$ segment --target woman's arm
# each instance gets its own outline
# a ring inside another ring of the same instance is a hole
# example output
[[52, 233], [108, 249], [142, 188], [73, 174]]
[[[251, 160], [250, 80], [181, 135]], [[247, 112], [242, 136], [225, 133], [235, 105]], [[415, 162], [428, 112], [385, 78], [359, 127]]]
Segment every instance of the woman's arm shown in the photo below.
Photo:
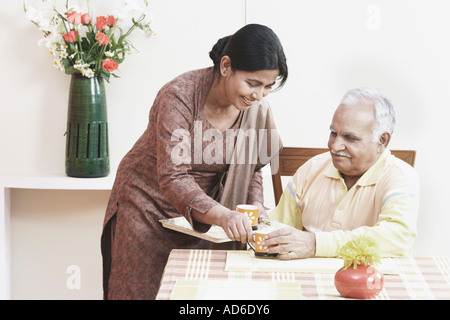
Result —
[[251, 183], [250, 183], [248, 191], [248, 198], [247, 203], [255, 205], [259, 208], [259, 219], [268, 219], [268, 216], [264, 206], [264, 201], [263, 180], [262, 173], [261, 169], [254, 172]]
[[[209, 225], [217, 225], [223, 228], [228, 237], [233, 240], [244, 242], [252, 237], [252, 233], [250, 224], [245, 216], [221, 205], [206, 194], [200, 187], [193, 176], [189, 174], [191, 168], [191, 150], [195, 147], [191, 145], [191, 135], [195, 120], [192, 103], [189, 99], [189, 95], [184, 95], [179, 91], [169, 87], [161, 96], [156, 124], [157, 128], [157, 155], [158, 177], [161, 190], [168, 201], [173, 204], [179, 213], [184, 215], [193, 227], [206, 231], [206, 225], [200, 226], [194, 221]], [[174, 158], [173, 154], [178, 154], [178, 150], [183, 150], [187, 153], [185, 158]], [[179, 146], [184, 143], [183, 148]]]

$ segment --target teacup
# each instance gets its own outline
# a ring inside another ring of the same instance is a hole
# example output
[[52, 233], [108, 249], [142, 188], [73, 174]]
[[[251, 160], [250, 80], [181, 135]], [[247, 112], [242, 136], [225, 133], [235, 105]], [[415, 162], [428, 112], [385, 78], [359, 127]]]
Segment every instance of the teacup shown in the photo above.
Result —
[[254, 241], [255, 245], [254, 246], [249, 242], [247, 242], [250, 247], [252, 248], [255, 253], [255, 256], [260, 257], [276, 257], [278, 253], [267, 253], [267, 246], [262, 245], [265, 235], [266, 235], [274, 231], [272, 228], [265, 228], [259, 230], [254, 233]]
[[237, 205], [236, 211], [239, 212], [246, 214], [251, 224], [253, 230], [256, 230], [258, 227], [259, 209], [256, 205], [252, 205], [240, 204], [242, 205]]

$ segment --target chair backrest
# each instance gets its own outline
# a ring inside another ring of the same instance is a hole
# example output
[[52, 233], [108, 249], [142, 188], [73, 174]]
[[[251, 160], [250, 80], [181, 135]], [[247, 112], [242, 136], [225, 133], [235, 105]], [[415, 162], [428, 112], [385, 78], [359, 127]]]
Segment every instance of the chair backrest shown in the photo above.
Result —
[[[311, 158], [319, 154], [330, 151], [326, 148], [312, 148], [290, 147], [284, 147], [279, 156], [279, 166], [277, 172], [272, 175], [272, 179], [275, 199], [275, 205], [277, 205], [283, 192], [283, 188], [281, 178], [283, 176], [293, 176], [296, 172], [298, 168]], [[412, 150], [391, 150], [391, 153], [400, 159], [406, 162], [412, 166], [414, 166], [415, 161], [416, 151]]]

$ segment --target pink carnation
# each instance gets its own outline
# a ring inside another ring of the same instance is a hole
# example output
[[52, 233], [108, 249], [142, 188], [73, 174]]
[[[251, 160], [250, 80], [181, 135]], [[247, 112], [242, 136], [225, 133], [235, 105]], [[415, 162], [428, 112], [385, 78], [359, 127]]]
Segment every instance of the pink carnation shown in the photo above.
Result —
[[88, 13], [84, 13], [86, 14], [81, 15], [81, 20], [82, 24], [86, 25], [90, 23], [91, 19], [90, 15]]
[[117, 63], [112, 59], [105, 59], [102, 64], [102, 68], [107, 71], [111, 72], [115, 71], [118, 67], [118, 63]]
[[99, 45], [105, 45], [109, 43], [109, 37], [105, 34], [101, 32], [98, 32], [96, 36], [96, 40], [100, 41], [99, 42]]
[[77, 34], [78, 35], [76, 31], [73, 30], [71, 31], [66, 34], [62, 34], [63, 38], [64, 36], [65, 41], [69, 43], [73, 43], [77, 38]]
[[74, 24], [80, 24], [81, 22], [81, 13], [79, 13], [75, 11], [72, 11], [67, 13], [67, 20]]
[[116, 23], [117, 19], [113, 16], [109, 15], [106, 19], [107, 25], [111, 27], [112, 26]]
[[97, 30], [101, 31], [106, 27], [107, 23], [107, 18], [103, 16], [98, 16], [100, 17], [96, 17], [96, 26]]

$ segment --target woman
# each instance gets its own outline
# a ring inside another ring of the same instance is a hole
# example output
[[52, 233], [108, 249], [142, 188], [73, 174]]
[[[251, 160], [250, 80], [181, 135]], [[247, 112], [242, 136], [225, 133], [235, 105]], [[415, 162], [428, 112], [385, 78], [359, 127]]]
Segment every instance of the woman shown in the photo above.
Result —
[[[276, 84], [280, 87], [285, 83], [288, 73], [284, 53], [278, 38], [270, 28], [254, 24], [243, 27], [233, 35], [219, 40], [210, 53], [214, 67], [191, 71], [181, 75], [165, 85], [158, 94], [151, 109], [148, 128], [121, 162], [107, 208], [102, 237], [104, 299], [155, 299], [162, 273], [170, 251], [175, 248], [211, 248], [210, 242], [163, 228], [159, 220], [184, 216], [196, 231], [206, 232], [212, 224], [222, 227], [230, 239], [243, 243], [252, 237], [252, 229], [245, 216], [236, 212], [235, 208], [238, 203], [252, 203], [258, 206], [263, 217], [268, 215], [264, 212], [261, 168], [279, 151], [280, 146], [266, 145], [268, 137], [257, 142], [258, 153], [264, 149], [267, 156], [260, 156], [254, 161], [238, 161], [242, 154], [248, 157], [253, 156], [237, 132], [257, 132], [258, 128], [276, 136], [270, 110], [264, 98]], [[277, 137], [270, 136], [270, 141], [278, 142]]]

